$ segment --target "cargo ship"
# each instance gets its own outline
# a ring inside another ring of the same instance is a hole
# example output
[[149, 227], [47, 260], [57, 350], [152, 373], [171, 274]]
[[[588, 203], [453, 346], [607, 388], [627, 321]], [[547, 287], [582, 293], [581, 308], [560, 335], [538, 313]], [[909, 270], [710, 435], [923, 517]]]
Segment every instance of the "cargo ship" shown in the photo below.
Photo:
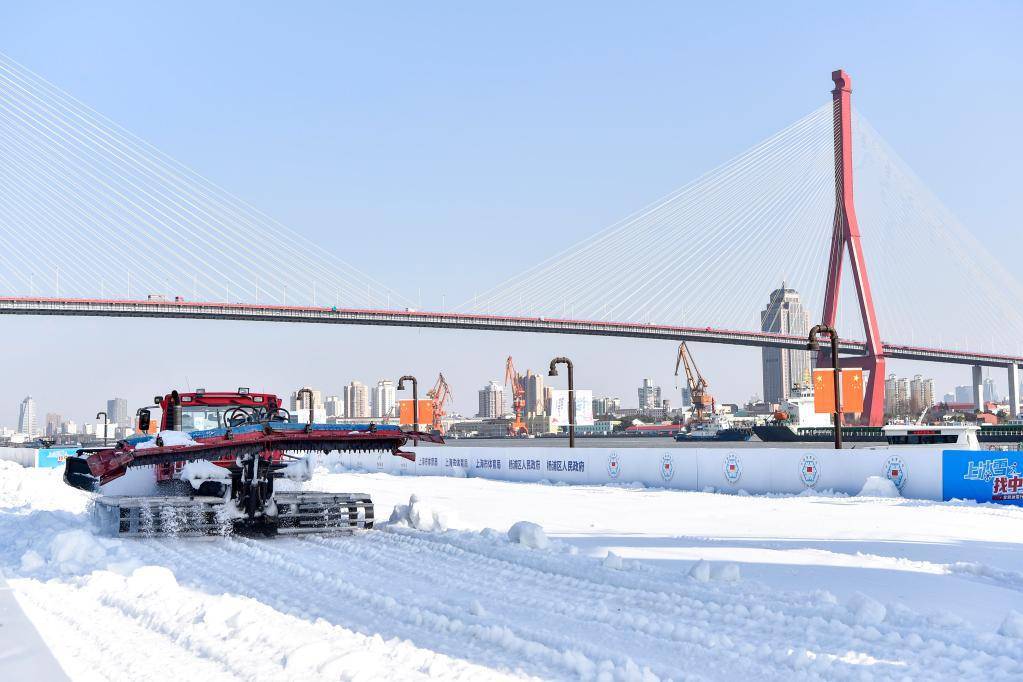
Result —
[[[763, 442], [834, 442], [834, 428], [829, 414], [817, 414], [814, 410], [812, 393], [804, 391], [795, 394], [783, 403], [781, 411], [772, 422], [752, 427], [753, 433]], [[1006, 423], [993, 425], [981, 425], [977, 438], [982, 443], [1023, 444], [1023, 420], [1014, 420]], [[857, 443], [883, 443], [888, 442], [882, 426], [847, 425], [842, 427], [842, 442]]]

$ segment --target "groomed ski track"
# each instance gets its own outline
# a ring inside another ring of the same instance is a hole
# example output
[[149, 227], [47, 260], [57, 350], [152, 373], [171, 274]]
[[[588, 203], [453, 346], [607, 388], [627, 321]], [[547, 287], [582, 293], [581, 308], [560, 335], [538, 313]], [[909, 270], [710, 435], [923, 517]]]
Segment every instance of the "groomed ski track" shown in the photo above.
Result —
[[[0, 475], [0, 561], [21, 604], [72, 679], [122, 680], [465, 679], [539, 678], [544, 679], [959, 679], [982, 674], [1008, 679], [1023, 676], [1017, 640], [942, 612], [939, 593], [929, 613], [890, 603], [880, 594], [841, 599], [807, 579], [791, 590], [733, 574], [717, 563], [708, 581], [688, 576], [693, 561], [647, 561], [626, 558], [620, 570], [608, 566], [566, 533], [545, 550], [510, 543], [505, 530], [475, 529], [470, 506], [446, 510], [457, 516], [452, 530], [421, 531], [403, 524], [348, 536], [256, 540], [241, 538], [116, 540], [95, 538], [87, 528], [87, 496], [61, 486], [56, 473], [9, 466]], [[314, 479], [312, 486], [374, 493], [382, 520], [411, 485], [427, 497], [432, 486], [461, 486], [524, 519], [569, 523], [571, 498], [580, 494], [562, 487], [466, 480], [401, 479], [384, 475], [326, 474]], [[1009, 585], [1007, 607], [1020, 604], [1021, 573], [962, 568], [954, 579]], [[1018, 526], [1023, 517], [1016, 510], [917, 505], [917, 509], [966, 514], [981, 522], [994, 516]], [[645, 504], [629, 490], [590, 487], [585, 494], [596, 505]], [[956, 573], [943, 564], [895, 556], [921, 573]], [[685, 527], [686, 502], [716, 496], [658, 491], [679, 502], [679, 530]], [[549, 508], [535, 508], [534, 499], [550, 499]], [[678, 537], [676, 544], [709, 546]]]

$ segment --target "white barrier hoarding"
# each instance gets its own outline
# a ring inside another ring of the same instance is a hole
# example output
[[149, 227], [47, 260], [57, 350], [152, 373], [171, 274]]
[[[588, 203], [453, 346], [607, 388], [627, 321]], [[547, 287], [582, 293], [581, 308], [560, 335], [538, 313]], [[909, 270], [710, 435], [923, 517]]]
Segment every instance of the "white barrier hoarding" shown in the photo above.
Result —
[[358, 470], [404, 475], [470, 476], [513, 481], [545, 481], [578, 484], [619, 484], [640, 483], [646, 486], [698, 491], [710, 488], [723, 492], [776, 493], [797, 494], [807, 490], [830, 490], [851, 495], [857, 494], [869, 476], [882, 476], [892, 480], [906, 498], [942, 499], [941, 450], [934, 448], [853, 449], [707, 448], [582, 448], [523, 446], [517, 447], [420, 447], [415, 462], [385, 453], [353, 453], [342, 458], [342, 463]]

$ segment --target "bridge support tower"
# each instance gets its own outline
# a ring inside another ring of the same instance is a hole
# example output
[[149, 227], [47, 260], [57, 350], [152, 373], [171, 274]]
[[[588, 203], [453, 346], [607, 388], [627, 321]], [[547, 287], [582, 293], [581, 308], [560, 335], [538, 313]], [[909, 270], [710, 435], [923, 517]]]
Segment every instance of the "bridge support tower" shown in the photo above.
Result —
[[[823, 315], [824, 324], [835, 328], [844, 256], [848, 253], [866, 339], [866, 352], [864, 356], [842, 359], [843, 366], [857, 366], [868, 372], [861, 420], [870, 425], [882, 425], [884, 420], [884, 395], [885, 363], [884, 348], [881, 342], [856, 214], [853, 187], [851, 100], [851, 77], [841, 69], [831, 73], [835, 86], [833, 92], [833, 118], [835, 173], [835, 210]], [[818, 366], [825, 366], [825, 359], [822, 353], [818, 358]]]
[[1018, 418], [1020, 415], [1020, 395], [1019, 391], [1020, 383], [1020, 378], [1019, 365], [1016, 363], [1011, 363], [1008, 369], [1008, 385], [1009, 413], [1011, 418]]
[[983, 371], [983, 367], [978, 365], [972, 366], [972, 381], [971, 386], [975, 411], [980, 412], [984, 411]]

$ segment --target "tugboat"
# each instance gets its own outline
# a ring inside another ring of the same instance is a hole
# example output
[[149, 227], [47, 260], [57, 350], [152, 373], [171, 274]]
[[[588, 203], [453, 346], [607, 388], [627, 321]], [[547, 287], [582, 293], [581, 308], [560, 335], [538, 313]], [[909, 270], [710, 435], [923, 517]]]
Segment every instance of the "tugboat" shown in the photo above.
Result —
[[748, 441], [753, 435], [752, 429], [745, 427], [734, 427], [725, 415], [716, 414], [711, 420], [690, 422], [688, 430], [681, 430], [673, 436], [677, 442], [736, 441]]

